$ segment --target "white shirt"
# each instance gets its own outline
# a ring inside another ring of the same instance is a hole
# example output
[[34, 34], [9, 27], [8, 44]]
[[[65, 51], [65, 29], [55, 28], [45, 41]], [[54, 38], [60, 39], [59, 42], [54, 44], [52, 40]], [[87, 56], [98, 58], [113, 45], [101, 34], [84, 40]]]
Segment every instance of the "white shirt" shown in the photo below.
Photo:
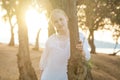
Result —
[[[59, 40], [56, 34], [54, 34], [50, 37], [49, 38], [46, 43], [44, 52], [42, 54], [40, 62], [40, 67], [43, 71], [41, 78], [41, 80], [68, 80], [67, 74], [67, 70], [68, 60], [70, 57], [70, 41], [69, 39], [63, 42], [64, 41]], [[87, 47], [89, 47], [88, 43], [84, 36], [82, 35], [84, 34], [80, 34], [80, 41], [81, 39], [84, 43], [83, 44], [84, 51], [85, 53], [86, 60], [89, 60], [90, 58], [90, 54]], [[60, 45], [63, 44], [65, 45]]]

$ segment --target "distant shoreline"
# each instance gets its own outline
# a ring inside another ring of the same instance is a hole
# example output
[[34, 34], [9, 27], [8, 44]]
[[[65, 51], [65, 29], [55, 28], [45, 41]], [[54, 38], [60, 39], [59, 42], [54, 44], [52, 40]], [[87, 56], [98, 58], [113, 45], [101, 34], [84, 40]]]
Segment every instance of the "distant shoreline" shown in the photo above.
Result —
[[[109, 54], [113, 54], [114, 50], [114, 49], [110, 48], [96, 48], [96, 52], [99, 53]], [[115, 49], [115, 51], [115, 52], [119, 50], [120, 50], [120, 49]], [[120, 52], [118, 52], [117, 55], [120, 55]]]

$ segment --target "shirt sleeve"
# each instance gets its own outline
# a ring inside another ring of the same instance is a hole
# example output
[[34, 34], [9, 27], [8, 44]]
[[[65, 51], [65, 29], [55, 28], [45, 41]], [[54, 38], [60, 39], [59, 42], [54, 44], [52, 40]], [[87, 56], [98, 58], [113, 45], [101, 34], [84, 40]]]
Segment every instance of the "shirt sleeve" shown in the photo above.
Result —
[[46, 42], [45, 47], [45, 48], [42, 54], [41, 55], [40, 62], [39, 67], [40, 65], [40, 70], [44, 70], [44, 69], [46, 66], [48, 58], [48, 51], [49, 53], [47, 44]]
[[83, 42], [83, 49], [85, 54], [85, 58], [88, 62], [89, 61], [91, 57], [90, 52], [90, 47], [88, 41], [85, 36], [81, 33], [80, 32], [80, 36], [79, 36], [81, 41]]

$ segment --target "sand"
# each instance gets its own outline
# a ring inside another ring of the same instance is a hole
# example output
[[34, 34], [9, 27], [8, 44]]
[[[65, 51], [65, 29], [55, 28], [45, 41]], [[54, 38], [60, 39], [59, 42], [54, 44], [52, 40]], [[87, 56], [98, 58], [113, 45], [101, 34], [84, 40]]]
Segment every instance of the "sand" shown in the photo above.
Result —
[[[92, 62], [92, 71], [93, 79], [96, 80], [120, 80], [120, 56], [111, 56], [107, 54], [92, 54], [91, 60]], [[19, 74], [17, 63], [17, 56], [16, 56], [18, 51], [18, 47], [17, 46], [13, 47], [11, 47], [6, 44], [4, 44], [0, 43], [0, 80], [18, 80]], [[32, 62], [32, 64], [34, 68], [38, 78], [39, 79], [40, 72], [39, 67], [39, 63], [41, 52], [42, 51], [36, 51], [32, 50], [32, 47], [30, 47], [30, 55]]]

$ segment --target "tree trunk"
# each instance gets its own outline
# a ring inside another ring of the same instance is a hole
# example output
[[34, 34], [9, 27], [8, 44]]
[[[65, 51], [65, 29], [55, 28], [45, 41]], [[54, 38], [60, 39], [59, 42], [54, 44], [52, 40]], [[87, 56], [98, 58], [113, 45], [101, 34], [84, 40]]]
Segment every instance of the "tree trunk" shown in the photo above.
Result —
[[78, 25], [77, 18], [77, 11], [76, 0], [69, 0], [68, 2], [69, 8], [69, 12], [67, 12], [67, 13], [69, 17], [69, 22], [70, 36], [71, 51], [71, 55], [68, 66], [68, 76], [69, 80], [85, 80], [85, 76], [86, 77], [84, 73], [86, 72], [84, 66], [83, 62], [84, 63], [85, 62], [85, 58], [82, 56], [82, 52], [81, 52], [76, 49], [76, 45], [79, 41]]
[[8, 15], [9, 16], [9, 20], [11, 31], [11, 38], [9, 44], [9, 46], [14, 46], [15, 45], [14, 38], [14, 27], [11, 22], [11, 17], [12, 16]]
[[[78, 25], [77, 18], [77, 11], [76, 0], [49, 0], [52, 6], [52, 9], [57, 8], [63, 9], [67, 14], [69, 19], [69, 24], [68, 22], [70, 33], [70, 42], [71, 48], [70, 46], [71, 50], [70, 48], [71, 52], [71, 56], [69, 60], [68, 67], [68, 80], [85, 80], [86, 78], [87, 71], [86, 66], [85, 62], [86, 63], [84, 56], [82, 54], [82, 52], [81, 52], [76, 49], [76, 45], [79, 41]], [[49, 13], [51, 9], [48, 9], [50, 10], [47, 10]], [[51, 27], [50, 25], [49, 27]]]
[[14, 34], [13, 29], [15, 28], [11, 27], [11, 40], [10, 38], [9, 46], [14, 46], [15, 45], [14, 38]]
[[24, 17], [25, 19], [25, 10], [27, 7], [26, 1], [23, 0], [23, 3], [22, 0], [19, 4], [19, 5], [16, 10], [17, 19], [18, 25], [18, 29], [19, 33], [18, 31], [19, 35], [18, 34], [19, 38], [19, 51], [17, 56], [18, 66], [20, 75], [19, 76], [19, 80], [37, 80], [37, 77], [33, 68], [32, 65], [30, 58], [29, 48], [28, 37], [28, 33], [25, 21]]
[[88, 40], [90, 45], [91, 49], [90, 53], [95, 54], [96, 53], [96, 49], [94, 43], [94, 31], [93, 30], [89, 30], [90, 32]]
[[78, 29], [77, 20], [77, 13], [76, 0], [52, 0], [50, 1], [53, 7], [53, 9], [55, 8], [59, 8], [64, 10], [67, 14], [69, 18], [69, 24], [68, 22], [70, 31], [70, 37], [71, 51], [71, 55], [68, 66], [68, 76], [69, 80], [84, 80], [85, 78], [84, 73], [83, 75], [84, 69], [82, 62], [83, 58], [82, 60], [82, 56], [78, 50], [76, 50], [76, 44], [78, 43], [79, 39]]
[[86, 24], [88, 27], [90, 32], [89, 37], [88, 41], [89, 39], [89, 43], [91, 47], [91, 53], [95, 53], [94, 54], [96, 53], [94, 42], [94, 30], [95, 30], [94, 26], [94, 22], [96, 18], [95, 17], [94, 7], [96, 7], [96, 3], [95, 5], [94, 0], [84, 0], [84, 4], [88, 7], [85, 9], [86, 15]]
[[115, 56], [120, 50], [119, 49], [116, 53], [115, 50], [116, 49], [118, 45], [118, 41], [117, 39], [115, 45], [114, 49], [113, 54], [110, 54]]
[[33, 49], [33, 50], [37, 50], [38, 52], [39, 48], [39, 36], [41, 29], [42, 28], [40, 28], [37, 33], [36, 39], [35, 46]]
[[39, 48], [39, 36], [41, 29], [42, 28], [40, 28], [37, 33], [35, 46], [33, 49], [33, 50], [37, 50], [38, 52]]

